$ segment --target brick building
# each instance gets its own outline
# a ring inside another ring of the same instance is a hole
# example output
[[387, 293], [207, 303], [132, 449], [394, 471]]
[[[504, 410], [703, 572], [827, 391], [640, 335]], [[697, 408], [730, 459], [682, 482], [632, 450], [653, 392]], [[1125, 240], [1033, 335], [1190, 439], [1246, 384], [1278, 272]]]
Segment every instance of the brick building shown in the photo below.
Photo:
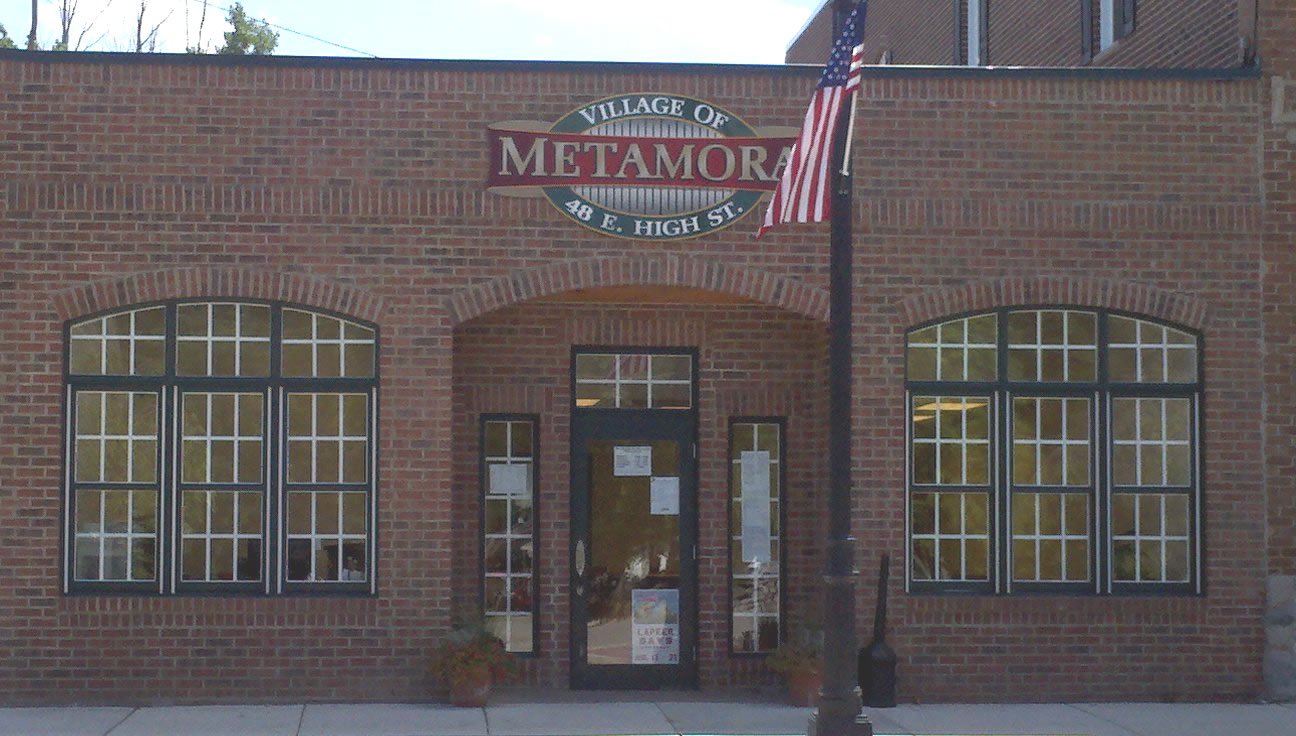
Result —
[[[764, 655], [814, 611], [822, 552], [826, 433], [827, 228], [784, 228], [756, 241], [755, 191], [771, 177], [767, 149], [801, 119], [816, 67], [409, 61], [0, 52], [0, 375], [0, 558], [8, 583], [0, 589], [0, 699], [14, 703], [426, 698], [437, 691], [425, 662], [457, 609], [481, 606], [538, 686], [739, 688], [771, 682]], [[1163, 57], [1171, 68], [1006, 70], [876, 67], [864, 79], [857, 130], [854, 524], [861, 570], [893, 555], [890, 623], [904, 700], [1248, 698], [1283, 688], [1292, 657], [1282, 614], [1296, 569], [1292, 360], [1295, 102], [1294, 11], [1262, 0], [1252, 44], [1232, 7], [1210, 23], [1221, 40]], [[859, 631], [871, 623], [871, 573], [859, 584]], [[1242, 65], [1242, 48], [1259, 49], [1259, 66]]]

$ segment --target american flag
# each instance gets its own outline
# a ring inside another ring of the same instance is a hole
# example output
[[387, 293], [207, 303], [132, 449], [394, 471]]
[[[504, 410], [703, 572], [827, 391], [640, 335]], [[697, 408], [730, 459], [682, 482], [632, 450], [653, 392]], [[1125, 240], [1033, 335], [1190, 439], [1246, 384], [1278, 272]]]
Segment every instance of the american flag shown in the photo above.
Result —
[[797, 140], [771, 199], [765, 218], [757, 237], [776, 225], [789, 222], [821, 222], [830, 218], [831, 211], [832, 170], [834, 161], [832, 144], [838, 122], [851, 93], [858, 89], [863, 62], [861, 45], [867, 0], [860, 0], [849, 16], [841, 34], [834, 46], [810, 104]]

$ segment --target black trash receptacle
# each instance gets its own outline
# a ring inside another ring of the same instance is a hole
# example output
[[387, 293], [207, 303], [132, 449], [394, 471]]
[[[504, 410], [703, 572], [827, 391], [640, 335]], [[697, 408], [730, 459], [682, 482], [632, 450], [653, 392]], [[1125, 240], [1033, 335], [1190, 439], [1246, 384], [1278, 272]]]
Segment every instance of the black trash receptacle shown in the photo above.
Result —
[[897, 657], [893, 649], [883, 641], [875, 640], [860, 650], [858, 662], [858, 676], [863, 705], [873, 707], [894, 707], [896, 703], [896, 671]]

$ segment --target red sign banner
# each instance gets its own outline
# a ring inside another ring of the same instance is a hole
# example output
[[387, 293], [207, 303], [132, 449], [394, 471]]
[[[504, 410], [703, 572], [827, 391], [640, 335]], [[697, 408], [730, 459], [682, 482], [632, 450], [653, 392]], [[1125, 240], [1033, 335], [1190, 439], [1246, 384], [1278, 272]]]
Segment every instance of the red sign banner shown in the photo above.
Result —
[[492, 128], [488, 132], [492, 165], [487, 184], [488, 188], [599, 186], [710, 188], [743, 191], [773, 191], [784, 156], [796, 139], [791, 137], [730, 137], [722, 138], [617, 136], [513, 130]]

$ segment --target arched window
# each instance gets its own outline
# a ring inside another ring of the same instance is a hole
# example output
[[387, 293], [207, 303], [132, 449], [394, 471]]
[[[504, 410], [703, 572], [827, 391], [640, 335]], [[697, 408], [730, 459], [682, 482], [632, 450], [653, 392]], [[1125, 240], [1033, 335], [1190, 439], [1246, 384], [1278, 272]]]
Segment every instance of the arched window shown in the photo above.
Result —
[[1200, 339], [1187, 331], [1132, 316], [1104, 311], [1048, 308], [1008, 309], [958, 318], [911, 330], [907, 340], [909, 585], [915, 591], [982, 592], [1201, 592]]
[[67, 330], [67, 426], [65, 591], [278, 593], [320, 591], [374, 592], [376, 328], [340, 317], [288, 305], [235, 301], [179, 301], [141, 307], [69, 323]]

